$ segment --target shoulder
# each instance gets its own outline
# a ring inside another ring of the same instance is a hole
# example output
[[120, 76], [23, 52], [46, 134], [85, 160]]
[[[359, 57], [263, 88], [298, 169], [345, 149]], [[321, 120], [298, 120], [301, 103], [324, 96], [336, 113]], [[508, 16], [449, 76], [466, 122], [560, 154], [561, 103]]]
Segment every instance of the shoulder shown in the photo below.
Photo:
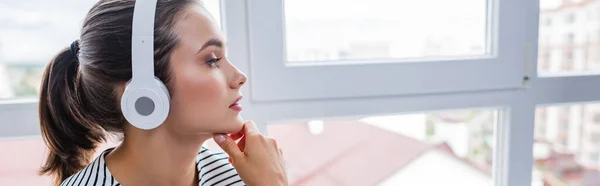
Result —
[[197, 168], [199, 172], [200, 185], [235, 185], [233, 186], [241, 185], [245, 185], [242, 181], [234, 167], [229, 163], [227, 154], [223, 152], [214, 152], [207, 148], [203, 147], [197, 156]]
[[78, 172], [72, 175], [63, 181], [59, 186], [78, 186], [99, 185], [103, 186], [106, 185], [110, 185], [117, 184], [108, 171], [103, 157], [106, 151], [105, 151], [93, 161], [88, 165]]

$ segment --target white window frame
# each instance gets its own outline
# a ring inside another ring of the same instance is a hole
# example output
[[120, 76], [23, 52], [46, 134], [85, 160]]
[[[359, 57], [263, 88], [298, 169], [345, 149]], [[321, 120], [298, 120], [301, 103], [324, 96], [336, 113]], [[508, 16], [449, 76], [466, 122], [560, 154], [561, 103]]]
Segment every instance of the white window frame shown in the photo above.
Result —
[[29, 136], [39, 136], [40, 132], [39, 121], [37, 113], [37, 100], [10, 100], [8, 101], [0, 101], [0, 140], [4, 138], [19, 138]]
[[[522, 34], [524, 38], [536, 38], [530, 45], [531, 49], [525, 50], [526, 62], [524, 73], [528, 78], [519, 89], [489, 90], [481, 90], [465, 92], [387, 96], [375, 96], [352, 98], [323, 98], [299, 101], [295, 100], [265, 101], [252, 95], [258, 80], [250, 81], [241, 91], [252, 99], [241, 100], [244, 107], [243, 116], [247, 119], [251, 119], [257, 122], [262, 132], [266, 133], [266, 127], [278, 121], [287, 120], [301, 120], [366, 115], [375, 115], [455, 109], [472, 108], [502, 108], [502, 120], [498, 123], [493, 175], [495, 186], [523, 186], [531, 184], [533, 160], [532, 160], [535, 108], [539, 106], [562, 103], [580, 103], [595, 102], [600, 100], [600, 89], [594, 88], [600, 81], [600, 76], [593, 75], [568, 77], [538, 77], [536, 72], [537, 36], [537, 22], [539, 10], [537, 5], [527, 5], [531, 16], [528, 20], [536, 22], [526, 26], [528, 31]], [[251, 67], [255, 65], [251, 57], [252, 37], [249, 26], [248, 11], [254, 1], [232, 0], [222, 1], [224, 24], [229, 42], [229, 58], [241, 70], [248, 73], [251, 79], [257, 76]], [[39, 136], [39, 125], [37, 117], [37, 103], [35, 99], [25, 101], [0, 101], [0, 139], [24, 136]]]
[[487, 22], [489, 26], [487, 28], [489, 55], [457, 58], [394, 59], [381, 61], [329, 63], [315, 63], [308, 65], [286, 63], [286, 54], [284, 16], [284, 0], [250, 0], [248, 6], [248, 28], [252, 79], [252, 99], [259, 101], [271, 101], [381, 96], [459, 92], [481, 90], [515, 89], [521, 87], [524, 74], [525, 54], [528, 46], [538, 40], [520, 33], [531, 32], [533, 28], [527, 25], [532, 23], [533, 11], [529, 9], [537, 3], [533, 1], [509, 0], [488, 0]]

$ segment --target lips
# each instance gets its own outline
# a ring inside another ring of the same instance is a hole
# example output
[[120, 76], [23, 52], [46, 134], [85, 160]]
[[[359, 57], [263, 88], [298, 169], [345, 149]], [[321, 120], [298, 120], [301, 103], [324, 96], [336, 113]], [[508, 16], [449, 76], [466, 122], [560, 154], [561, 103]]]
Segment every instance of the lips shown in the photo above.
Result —
[[242, 108], [238, 102], [242, 99], [242, 96], [240, 96], [228, 107], [231, 109], [235, 111], [239, 112], [243, 109]]
[[244, 97], [240, 96], [229, 106], [230, 108], [234, 106], [238, 106], [240, 104], [238, 102]]

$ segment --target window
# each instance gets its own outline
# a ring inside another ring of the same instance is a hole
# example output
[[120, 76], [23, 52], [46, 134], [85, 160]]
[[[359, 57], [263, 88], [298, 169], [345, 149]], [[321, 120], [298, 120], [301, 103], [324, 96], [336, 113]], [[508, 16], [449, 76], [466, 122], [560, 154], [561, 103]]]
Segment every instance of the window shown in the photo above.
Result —
[[[422, 54], [409, 57], [384, 57], [394, 49], [381, 41], [384, 36], [392, 41], [398, 37], [407, 37], [400, 34], [377, 35], [370, 39], [357, 38], [350, 43], [338, 42], [341, 49], [334, 51], [315, 49], [306, 50], [301, 57], [289, 55], [300, 50], [289, 49], [300, 45], [292, 39], [306, 33], [290, 31], [295, 24], [287, 15], [294, 12], [328, 9], [342, 12], [360, 5], [365, 9], [398, 3], [391, 1], [374, 1], [368, 2], [325, 0], [320, 2], [325, 7], [289, 7], [294, 0], [255, 0], [251, 1], [221, 1], [223, 25], [227, 32], [229, 60], [249, 75], [250, 82], [240, 91], [247, 97], [241, 102], [245, 107], [243, 118], [254, 120], [261, 131], [279, 140], [286, 154], [303, 150], [334, 142], [347, 145], [359, 141], [378, 147], [373, 140], [386, 143], [401, 135], [413, 141], [399, 152], [397, 147], [372, 149], [370, 156], [395, 162], [409, 151], [425, 146], [434, 148], [404, 166], [390, 168], [386, 163], [381, 169], [369, 169], [354, 175], [356, 167], [381, 165], [366, 158], [346, 159], [356, 157], [334, 159], [335, 166], [322, 166], [322, 171], [341, 170], [342, 177], [315, 175], [320, 180], [306, 179], [320, 183], [335, 180], [351, 180], [364, 174], [375, 177], [383, 185], [415, 180], [423, 177], [411, 176], [427, 172], [427, 182], [445, 180], [449, 185], [542, 186], [548, 181], [555, 185], [600, 185], [591, 181], [598, 170], [582, 165], [597, 165], [598, 161], [591, 160], [600, 147], [592, 145], [592, 135], [600, 126], [586, 124], [593, 123], [595, 107], [584, 106], [600, 100], [600, 89], [596, 88], [600, 78], [596, 73], [600, 67], [599, 63], [582, 64], [578, 61], [580, 48], [569, 48], [564, 41], [568, 32], [579, 36], [597, 28], [597, 24], [577, 18], [577, 24], [565, 24], [566, 14], [581, 11], [578, 6], [563, 6], [561, 1], [538, 1], [526, 1], [518, 0], [454, 1], [430, 0], [412, 3], [400, 2], [427, 12], [431, 10], [420, 5], [427, 2], [435, 9], [442, 5], [455, 10], [470, 10], [463, 13], [484, 12], [485, 20], [480, 16], [448, 20], [455, 23], [484, 21], [483, 27], [451, 28], [471, 30], [478, 33], [485, 28], [482, 52], [469, 53], [459, 47], [460, 53], [445, 52], [452, 38], [442, 38], [443, 45], [438, 45], [436, 40], [425, 40], [415, 37], [405, 42], [418, 45], [430, 44], [429, 49], [440, 54]], [[35, 103], [23, 103], [16, 101], [3, 101], [0, 106], [0, 136], [4, 142], [23, 136], [40, 136]], [[310, 154], [304, 157], [287, 157], [291, 164], [290, 179], [296, 183], [332, 156], [319, 156]], [[381, 14], [363, 14], [349, 15], [340, 13], [340, 18], [353, 20], [378, 19]], [[0, 154], [0, 166], [6, 161], [22, 162], [18, 153]], [[431, 138], [447, 143], [446, 151], [440, 151], [438, 146], [431, 145]], [[418, 121], [395, 122], [390, 125], [387, 120], [416, 117]], [[564, 65], [567, 51], [573, 51], [571, 66]], [[375, 32], [391, 25], [379, 25], [373, 20], [371, 29]], [[452, 145], [457, 139], [468, 144], [469, 150]], [[366, 138], [371, 130], [386, 133], [372, 139]], [[347, 146], [327, 147], [324, 152], [338, 152]], [[401, 26], [428, 26], [415, 16], [413, 24]], [[577, 42], [595, 44], [595, 39], [576, 38]], [[551, 27], [543, 27], [544, 18], [553, 18]], [[285, 135], [294, 132], [307, 136], [301, 141], [294, 135]], [[426, 166], [433, 163], [445, 166], [438, 170]], [[446, 10], [440, 19], [457, 12]], [[68, 37], [59, 47], [67, 45], [74, 38]], [[301, 150], [305, 142], [319, 141]], [[401, 14], [419, 15], [418, 11], [406, 11]], [[478, 34], [468, 40], [479, 42], [480, 38]], [[408, 134], [419, 128], [416, 138]], [[380, 13], [395, 13], [388, 9], [382, 9]], [[493, 117], [481, 117], [485, 113], [493, 113]], [[589, 7], [586, 0], [577, 5]], [[536, 110], [543, 110], [544, 114], [536, 115]], [[540, 37], [539, 45], [532, 44]], [[337, 6], [330, 6], [331, 2], [338, 2]], [[468, 128], [467, 136], [461, 128]], [[444, 169], [449, 165], [453, 166], [452, 170]], [[451, 171], [457, 168], [466, 171]], [[429, 32], [447, 34], [441, 31]]]
[[[280, 1], [268, 0], [259, 0], [248, 4], [250, 40], [250, 61], [255, 62], [252, 66], [253, 100], [266, 102], [271, 101], [361, 97], [366, 96], [385, 96], [456, 92], [488, 89], [512, 89], [522, 86], [523, 72], [522, 68], [524, 61], [522, 53], [528, 39], [533, 42], [533, 38], [514, 38], [524, 36], [511, 34], [530, 29], [531, 22], [540, 21], [523, 19], [522, 15], [533, 14], [515, 0], [500, 1], [492, 0], [466, 0], [452, 1], [436, 0], [414, 1], [395, 1], [291, 0]], [[436, 76], [425, 76], [413, 72], [426, 71]], [[367, 87], [356, 89], [354, 84], [363, 84]], [[474, 79], [485, 80], [485, 84], [478, 84]], [[511, 11], [497, 11], [500, 7]], [[396, 83], [403, 86], [388, 86]], [[481, 71], [489, 72], [482, 76]]]
[[[78, 38], [81, 25], [83, 19], [96, 0], [87, 0], [65, 3], [58, 3], [65, 0], [57, 1], [22, 0], [13, 2], [11, 1], [3, 2], [0, 6], [0, 28], [0, 38], [0, 100], [13, 99], [28, 99], [36, 97], [39, 90], [39, 86], [45, 65], [63, 48], [68, 46], [72, 41]], [[219, 0], [203, 0], [210, 13], [220, 22], [219, 5]]]
[[596, 153], [598, 152], [594, 153], [590, 153], [588, 159], [589, 157], [589, 161], [594, 162], [598, 162], [598, 161], [600, 158], [600, 153]]
[[[552, 58], [548, 60], [538, 62], [548, 64], [544, 66], [539, 65], [538, 74], [545, 77], [554, 76], [561, 76], [592, 75], [600, 73], [600, 61], [586, 57], [585, 50], [596, 51], [591, 46], [600, 46], [600, 40], [595, 37], [594, 34], [590, 35], [591, 31], [600, 26], [600, 22], [589, 19], [576, 19], [577, 15], [588, 15], [592, 12], [598, 12], [597, 3], [583, 1], [574, 5], [571, 3], [566, 3], [561, 5], [551, 6], [541, 6], [540, 17], [563, 17], [566, 24], [560, 24], [553, 27], [539, 27], [539, 33], [550, 37], [540, 37], [539, 43], [540, 47], [548, 47], [565, 54], [562, 59], [558, 56], [554, 59]], [[540, 1], [541, 5], [549, 3], [552, 1]], [[581, 24], [574, 24], [577, 20]], [[573, 54], [574, 51], [581, 51]], [[543, 59], [541, 55], [538, 59]], [[564, 42], [560, 42], [562, 39]]]
[[594, 143], [598, 143], [596, 144], [600, 145], [600, 134], [592, 134], [590, 137], [590, 141]]
[[[81, 25], [87, 13], [97, 0], [85, 0], [66, 3], [60, 3], [65, 0], [53, 1], [27, 0], [20, 1], [8, 1], [0, 4], [0, 120], [0, 137], [10, 137], [27, 135], [39, 135], [39, 126], [37, 126], [37, 107], [36, 98], [45, 66], [57, 52], [66, 47], [74, 40], [78, 38]], [[206, 8], [220, 24], [220, 0], [202, 0]], [[31, 123], [36, 125], [8, 125], [4, 123]]]
[[544, 55], [542, 56], [544, 60], [549, 60], [551, 58], [551, 54], [550, 51], [546, 51], [542, 54]]
[[571, 24], [575, 22], [575, 18], [576, 14], [575, 13], [571, 13], [566, 16], [566, 21], [564, 21], [568, 24]]
[[566, 41], [568, 42], [565, 42], [569, 45], [571, 45], [575, 44], [575, 37], [574, 33], [568, 33], [566, 37]]
[[575, 66], [576, 65], [574, 59], [574, 51], [565, 51], [564, 55], [564, 59], [562, 61], [561, 69], [568, 70], [573, 70], [573, 69]]
[[[284, 0], [285, 45], [287, 62], [291, 63], [310, 62], [326, 62], [363, 60], [374, 61], [384, 59], [439, 57], [481, 56], [489, 53], [488, 45], [486, 1], [474, 0], [463, 0], [450, 2], [438, 0], [414, 1], [375, 1], [311, 0]], [[344, 8], [337, 8], [340, 4], [344, 4]], [[439, 6], [429, 6], [434, 3]], [[335, 13], [330, 10], [336, 9]]]
[[573, 53], [572, 51], [568, 51], [566, 52], [565, 53], [565, 63], [569, 63], [573, 61]]
[[0, 6], [0, 22], [3, 26], [0, 27], [0, 35], [5, 37], [0, 37], [0, 100], [20, 98], [31, 98], [36, 96], [44, 67], [58, 51], [67, 46], [77, 38], [80, 28], [80, 23], [89, 9], [96, 1], [92, 0], [87, 0], [65, 3], [61, 3], [54, 1], [41, 1], [28, 0], [24, 1], [9, 1], [3, 2]]
[[[595, 116], [600, 113], [600, 104], [579, 104], [577, 105], [571, 105], [549, 106], [538, 107], [537, 113], [545, 112], [544, 118], [539, 118], [536, 121], [535, 130], [542, 128], [546, 128], [546, 135], [542, 137], [536, 137], [534, 148], [534, 171], [541, 172], [543, 176], [533, 178], [532, 182], [541, 182], [549, 186], [560, 185], [595, 185], [600, 178], [600, 172], [595, 168], [600, 157], [597, 155], [600, 151], [600, 129], [590, 117], [589, 121], [585, 116]], [[564, 124], [557, 122], [566, 117], [567, 129], [561, 129], [557, 126]]]
[[545, 19], [544, 25], [547, 27], [550, 27], [552, 24], [552, 19], [550, 18], [546, 18], [548, 19]]
[[[270, 124], [266, 130], [270, 136], [278, 140], [278, 145], [284, 150], [290, 185], [308, 185], [315, 186], [336, 184], [349, 185], [441, 185], [450, 183], [454, 185], [493, 186], [493, 168], [496, 162], [497, 134], [499, 133], [500, 109], [467, 109], [406, 114], [367, 116], [360, 116], [322, 120], [279, 122]], [[211, 140], [206, 146], [217, 151], [223, 151]], [[425, 175], [440, 179], [423, 180]]]
[[540, 125], [537, 123], [545, 123], [546, 121], [546, 109], [538, 109], [535, 116], [535, 123], [534, 138], [537, 139], [543, 138], [545, 137], [547, 128], [546, 129], [545, 125]]
[[598, 124], [600, 124], [600, 113], [596, 113], [598, 114], [594, 114], [593, 119], [594, 122]]
[[[290, 185], [299, 185], [322, 186], [335, 184], [346, 185], [451, 185], [493, 186], [492, 175], [496, 137], [497, 110], [491, 109], [463, 110], [364, 117], [353, 119], [333, 119], [304, 122], [288, 122], [275, 123], [267, 128], [268, 134], [278, 140], [278, 144], [284, 149], [289, 176]], [[427, 177], [436, 179], [422, 179]]]
[[219, 0], [198, 0], [202, 2], [204, 6], [213, 17], [215, 20], [219, 25], [220, 26], [222, 25], [221, 12], [220, 8], [222, 7], [220, 5], [221, 1]]

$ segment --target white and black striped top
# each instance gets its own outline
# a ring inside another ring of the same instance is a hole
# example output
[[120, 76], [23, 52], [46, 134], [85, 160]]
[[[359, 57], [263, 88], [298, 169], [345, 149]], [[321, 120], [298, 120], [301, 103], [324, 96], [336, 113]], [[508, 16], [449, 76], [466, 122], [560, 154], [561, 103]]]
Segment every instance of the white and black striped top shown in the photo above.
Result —
[[[222, 152], [215, 153], [204, 147], [202, 149], [197, 156], [197, 165], [199, 180], [199, 186], [234, 186], [245, 185], [237, 173], [237, 172], [228, 161], [228, 156]], [[105, 163], [105, 156], [114, 148], [111, 148], [106, 150], [91, 163], [86, 167], [77, 173], [64, 180], [61, 186], [119, 186], [121, 185], [110, 173]]]

